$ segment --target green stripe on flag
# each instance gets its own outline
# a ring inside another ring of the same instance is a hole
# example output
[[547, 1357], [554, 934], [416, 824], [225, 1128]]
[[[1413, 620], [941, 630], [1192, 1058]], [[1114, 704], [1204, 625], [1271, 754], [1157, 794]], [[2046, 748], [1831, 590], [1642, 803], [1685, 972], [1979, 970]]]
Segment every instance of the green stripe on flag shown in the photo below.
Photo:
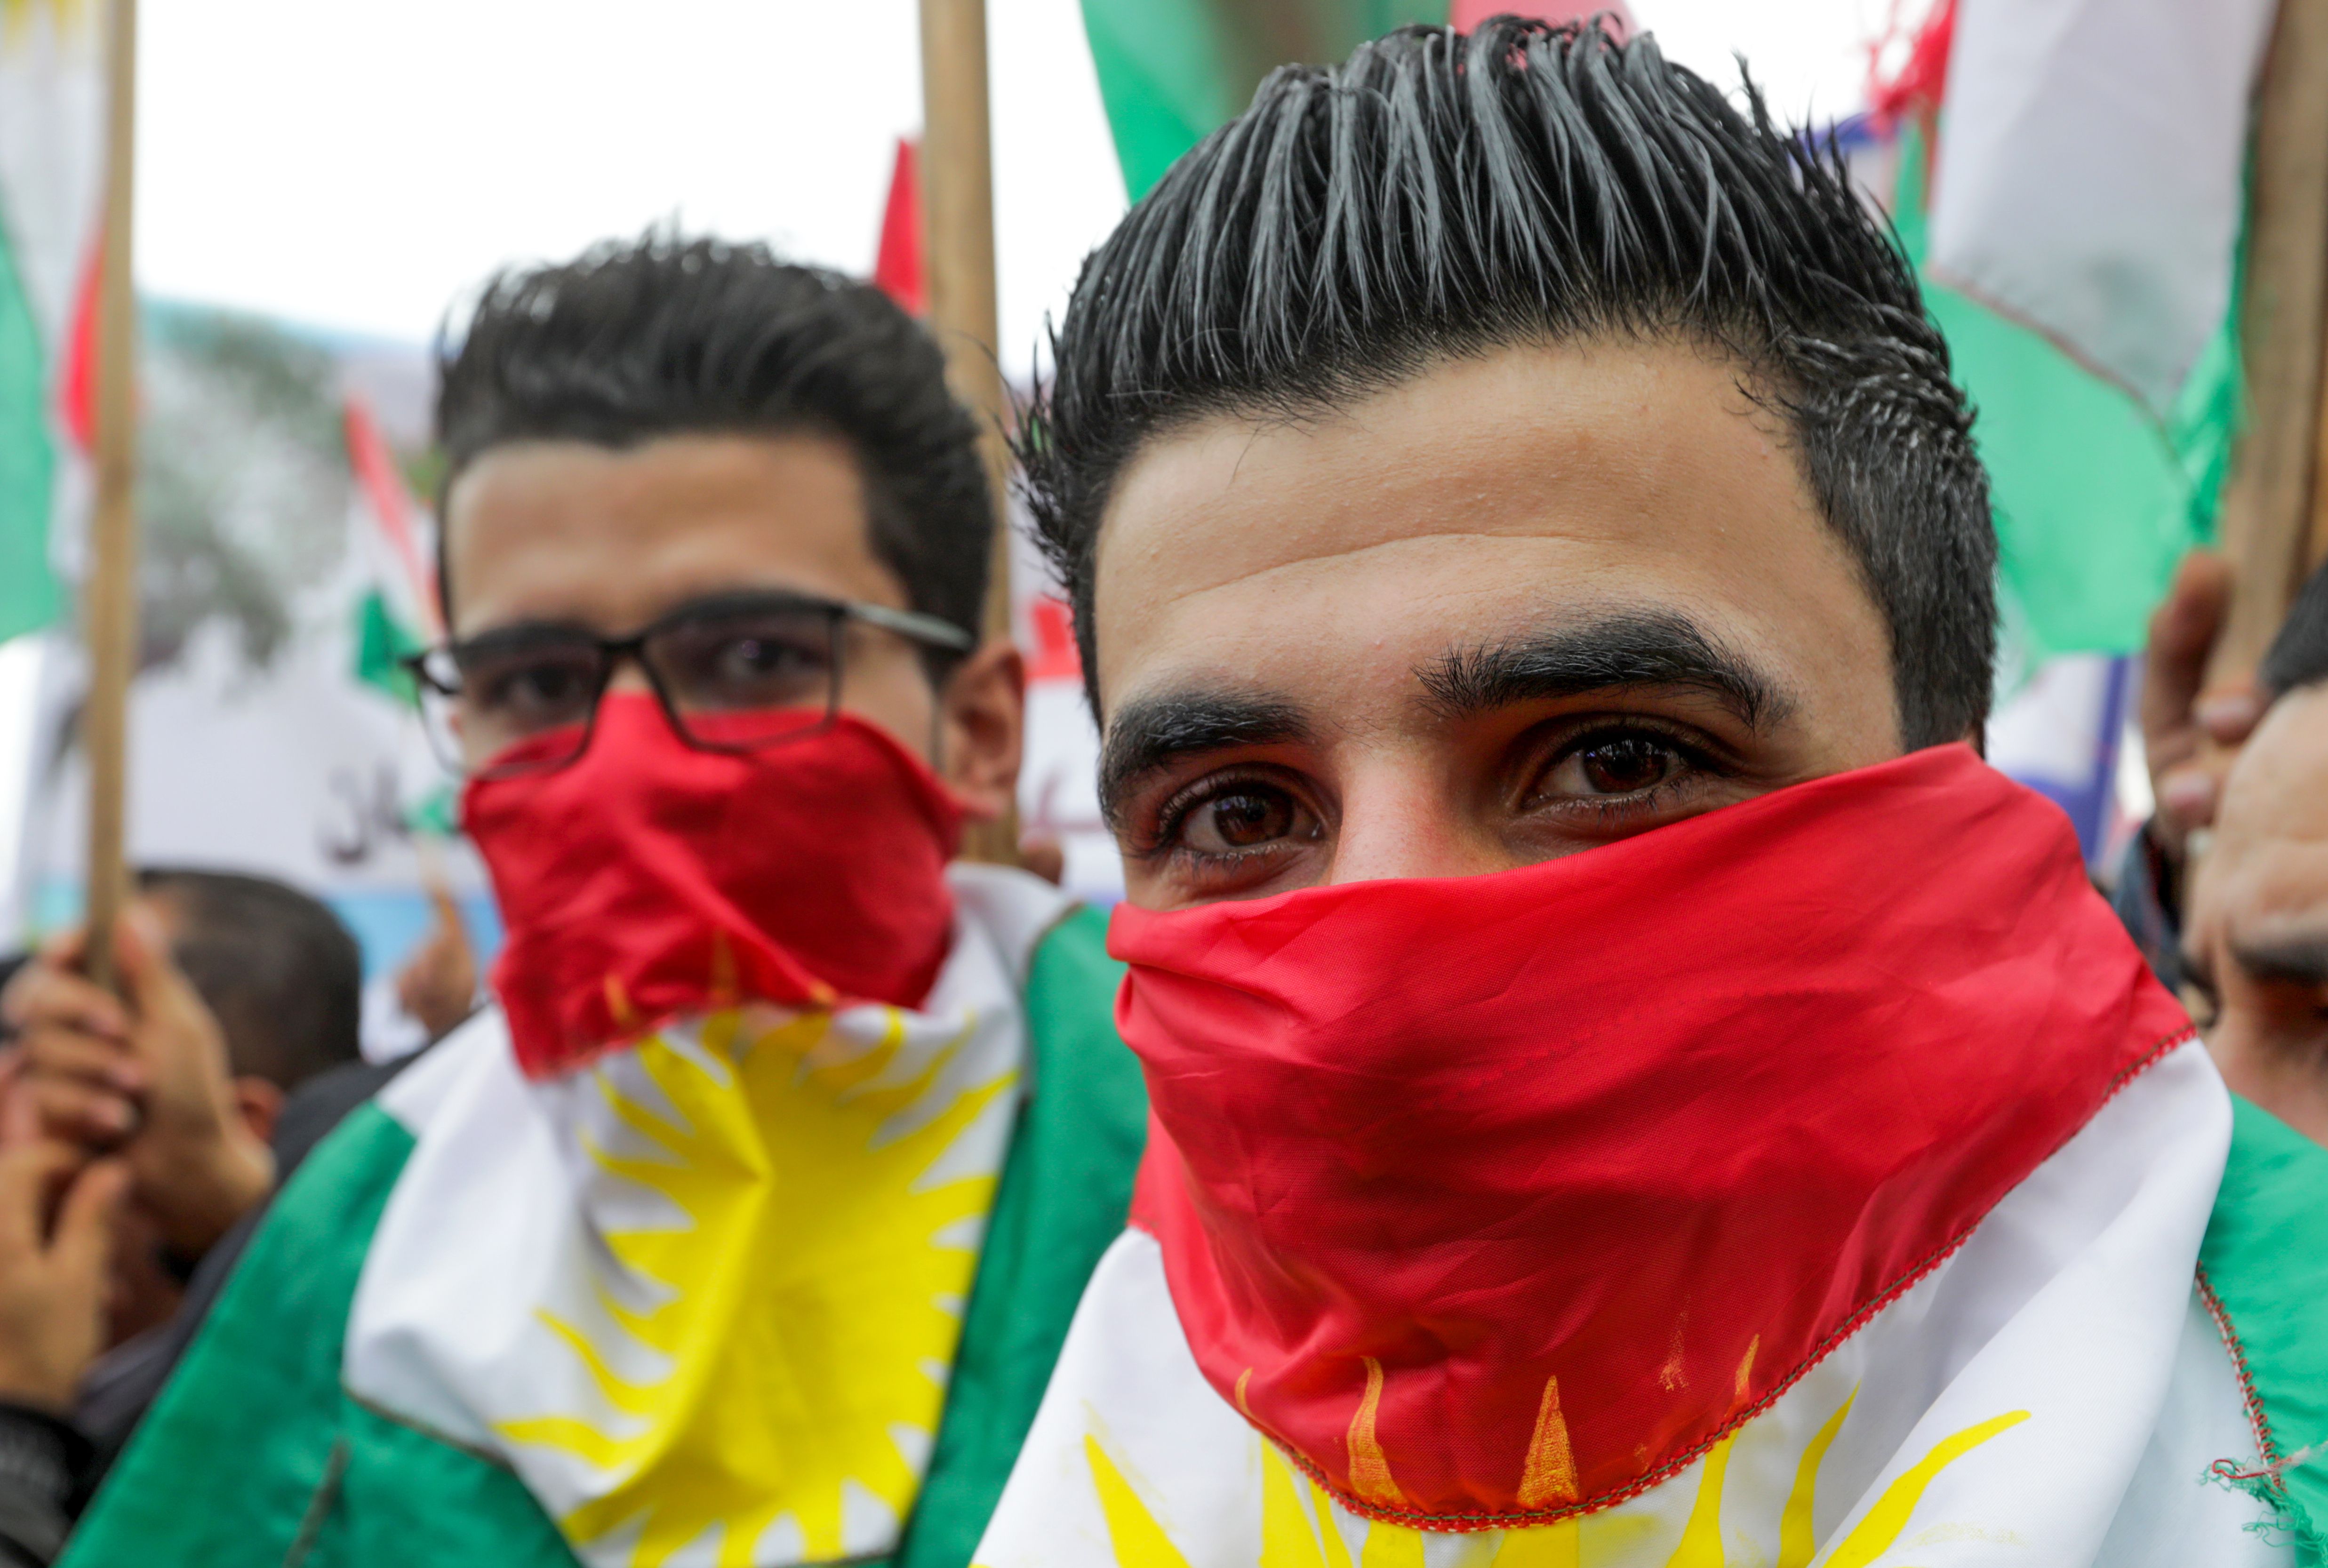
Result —
[[[1925, 276], [1926, 304], [1948, 341], [1956, 374], [1976, 408], [1976, 441], [1991, 476], [2008, 635], [2006, 664], [2026, 670], [2051, 655], [2073, 652], [2132, 653], [2144, 642], [2147, 619], [2182, 553], [2211, 537], [2238, 408], [2237, 305], [2194, 371], [2172, 426], [2162, 428], [2136, 398], [2085, 369], [2046, 338]], [[1926, 256], [1925, 143], [1913, 127], [1902, 131], [1894, 222], [1920, 271]]]
[[1185, 151], [1247, 106], [1256, 87], [1272, 68], [1284, 62], [1338, 63], [1360, 43], [1409, 23], [1445, 23], [1449, 14], [1448, 0], [1083, 0], [1083, 13], [1093, 59], [1130, 197], [1139, 201]]
[[6, 239], [5, 223], [0, 223], [0, 641], [44, 626], [56, 617], [59, 592], [49, 558], [49, 531], [55, 461], [48, 425], [48, 375], [38, 329]]
[[2328, 1150], [2259, 1106], [2234, 1095], [2234, 1134], [2222, 1184], [2200, 1253], [2203, 1282], [2214, 1291], [2237, 1338], [2236, 1351], [2247, 1392], [2259, 1408], [2278, 1466], [2229, 1476], [2221, 1464], [2212, 1473], [2272, 1507], [2295, 1539], [2295, 1562], [2305, 1568], [2328, 1563], [2328, 1337], [2321, 1332], [2323, 1300], [2328, 1298], [2328, 1209], [2318, 1200], [2328, 1186]]
[[404, 660], [425, 650], [419, 636], [397, 618], [390, 609], [383, 595], [375, 589], [361, 599], [356, 608], [356, 673], [359, 681], [382, 690], [400, 702], [418, 707], [418, 693], [409, 671], [402, 664]]

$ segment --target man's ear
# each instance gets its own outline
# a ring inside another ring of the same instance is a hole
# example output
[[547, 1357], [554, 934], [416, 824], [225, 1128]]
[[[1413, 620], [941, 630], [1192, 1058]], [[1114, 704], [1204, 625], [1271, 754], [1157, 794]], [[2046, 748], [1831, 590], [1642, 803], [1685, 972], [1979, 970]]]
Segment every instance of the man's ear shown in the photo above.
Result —
[[238, 1113], [247, 1128], [263, 1144], [271, 1145], [275, 1128], [286, 1097], [285, 1092], [271, 1081], [256, 1075], [243, 1075], [231, 1079], [231, 1087]]
[[1026, 671], [1022, 653], [1008, 640], [993, 640], [980, 647], [953, 671], [940, 695], [938, 757], [942, 777], [974, 818], [991, 821], [1002, 817], [1014, 804], [1024, 737]]

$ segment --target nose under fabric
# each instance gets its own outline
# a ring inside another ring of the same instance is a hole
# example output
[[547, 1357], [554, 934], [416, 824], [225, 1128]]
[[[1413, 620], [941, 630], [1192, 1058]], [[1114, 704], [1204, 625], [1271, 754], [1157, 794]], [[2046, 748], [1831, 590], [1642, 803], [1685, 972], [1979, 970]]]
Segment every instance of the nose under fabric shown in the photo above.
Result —
[[1119, 1030], [1144, 1062], [1155, 1121], [1133, 1218], [1159, 1239], [1176, 1312], [1211, 1385], [1361, 1514], [1442, 1530], [1540, 1521], [1615, 1500], [1676, 1473], [1784, 1392], [1843, 1337], [1943, 1260], [2000, 1198], [2061, 1146], [2126, 1079], [2190, 1037], [2190, 1026], [2089, 885], [2068, 820], [1957, 746], [1821, 780], [1550, 864], [1485, 876], [1353, 883], [1162, 915], [1120, 906], [1110, 948], [1130, 966], [1117, 1005]]
[[641, 1038], [671, 1019], [746, 1000], [827, 1009], [856, 1000], [914, 1007], [927, 994], [948, 949], [953, 907], [943, 872], [959, 843], [962, 810], [928, 767], [878, 728], [845, 714], [821, 733], [748, 753], [708, 753], [681, 740], [652, 696], [615, 691], [605, 697], [587, 753], [556, 771], [473, 781], [463, 798], [464, 823], [488, 864], [508, 934], [493, 975], [522, 1067], [540, 1077]]

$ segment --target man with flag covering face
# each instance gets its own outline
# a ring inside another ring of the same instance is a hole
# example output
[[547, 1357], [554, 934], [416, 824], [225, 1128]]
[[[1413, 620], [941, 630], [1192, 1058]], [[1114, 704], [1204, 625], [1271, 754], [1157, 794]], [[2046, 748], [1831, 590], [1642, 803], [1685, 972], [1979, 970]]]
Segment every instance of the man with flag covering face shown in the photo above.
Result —
[[1154, 1121], [1127, 1231], [1099, 1265], [978, 1561], [987, 1568], [1300, 1568], [2286, 1563], [2295, 1535], [2198, 1265], [2234, 1119], [2207, 1051], [2087, 880], [2069, 822], [1979, 759], [1994, 644], [1995, 542], [1969, 411], [1905, 262], [1826, 152], [1660, 58], [1654, 40], [1507, 20], [1391, 34], [1336, 70], [1288, 69], [1165, 176], [1087, 265], [1059, 334], [1056, 378], [1023, 444], [1039, 530], [1067, 585], [1104, 739], [1102, 788], [1130, 884], [1109, 941], [1129, 967], [1116, 1020], [1145, 1068]]
[[1146, 1119], [1138, 1073], [1106, 1012], [1116, 981], [1099, 918], [1022, 871], [951, 864], [964, 818], [1000, 814], [1016, 784], [1023, 674], [1014, 648], [978, 643], [994, 524], [972, 418], [949, 397], [933, 341], [878, 291], [748, 249], [654, 236], [493, 281], [441, 371], [448, 643], [412, 661], [508, 928], [489, 1009], [403, 1072], [301, 1166], [70, 1549], [74, 1564], [708, 1563], [763, 1568], [845, 1561], [961, 1567], [993, 1507], [1093, 1264], [1122, 1226]]

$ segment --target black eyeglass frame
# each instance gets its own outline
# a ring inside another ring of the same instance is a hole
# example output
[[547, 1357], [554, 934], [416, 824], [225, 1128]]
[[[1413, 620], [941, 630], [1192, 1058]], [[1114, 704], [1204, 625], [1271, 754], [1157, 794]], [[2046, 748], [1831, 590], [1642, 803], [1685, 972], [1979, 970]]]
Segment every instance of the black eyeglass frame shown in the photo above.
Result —
[[[456, 702], [463, 693], [459, 665], [462, 649], [502, 642], [510, 634], [537, 633], [593, 648], [599, 659], [597, 679], [574, 749], [559, 757], [496, 767], [491, 763], [474, 767], [437, 739], [433, 726], [425, 726], [441, 763], [461, 778], [499, 778], [558, 771], [580, 759], [589, 750], [605, 692], [625, 660], [637, 663], [673, 732], [691, 748], [716, 753], [744, 755], [824, 733], [837, 721], [842, 663], [839, 629], [851, 620], [927, 646], [958, 653], [973, 649], [977, 640], [971, 631], [937, 616], [864, 602], [780, 591], [759, 591], [718, 595], [681, 604], [627, 635], [607, 638], [574, 624], [544, 624], [498, 629], [475, 639], [443, 643], [398, 660], [419, 689]], [[705, 615], [747, 614], [756, 610], [789, 614], [813, 613], [827, 618], [833, 653], [824, 717], [813, 726], [726, 744], [696, 734], [655, 663], [644, 655], [647, 644], [661, 634]], [[451, 661], [450, 677], [431, 662]]]

